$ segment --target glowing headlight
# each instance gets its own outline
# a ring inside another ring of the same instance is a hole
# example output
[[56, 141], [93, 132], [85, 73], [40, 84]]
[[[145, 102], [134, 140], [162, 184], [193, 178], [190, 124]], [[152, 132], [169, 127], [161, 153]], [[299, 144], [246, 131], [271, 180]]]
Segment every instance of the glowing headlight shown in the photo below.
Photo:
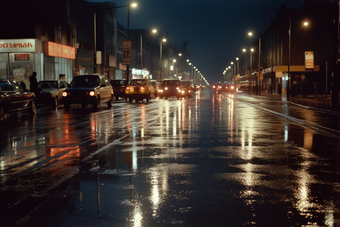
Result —
[[62, 94], [63, 97], [65, 97], [69, 94], [68, 93], [64, 91]]
[[95, 96], [95, 92], [94, 91], [90, 91], [89, 94], [91, 96]]
[[176, 87], [177, 90], [179, 90], [179, 87]]
[[185, 91], [184, 90], [180, 92], [182, 92], [184, 95]]
[[234, 89], [234, 86], [231, 86], [231, 89]]
[[165, 87], [165, 90], [168, 90], [168, 87]]

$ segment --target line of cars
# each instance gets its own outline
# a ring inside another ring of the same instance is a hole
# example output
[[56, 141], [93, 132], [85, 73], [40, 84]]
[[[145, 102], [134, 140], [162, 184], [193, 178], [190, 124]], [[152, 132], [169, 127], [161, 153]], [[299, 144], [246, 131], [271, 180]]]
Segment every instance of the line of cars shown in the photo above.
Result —
[[70, 84], [62, 80], [47, 80], [39, 81], [38, 85], [39, 93], [37, 94], [26, 90], [18, 83], [14, 80], [6, 79], [0, 79], [0, 121], [4, 118], [5, 114], [20, 111], [25, 111], [32, 115], [36, 114], [37, 105], [46, 104], [57, 108], [59, 104], [63, 104], [65, 111], [69, 111], [72, 104], [81, 104], [82, 108], [86, 108], [90, 103], [96, 111], [101, 103], [106, 103], [110, 109], [114, 99], [124, 98], [127, 101], [131, 102], [134, 100], [137, 102], [146, 100], [147, 104], [152, 99], [156, 99], [157, 97], [164, 98], [176, 97], [178, 99], [186, 97], [190, 99], [195, 91], [189, 81], [182, 81], [175, 79], [164, 79], [160, 84], [155, 80], [150, 80], [145, 78], [141, 79], [132, 79], [128, 85], [125, 80], [113, 80], [109, 81], [107, 77], [103, 75], [83, 75], [74, 77]]

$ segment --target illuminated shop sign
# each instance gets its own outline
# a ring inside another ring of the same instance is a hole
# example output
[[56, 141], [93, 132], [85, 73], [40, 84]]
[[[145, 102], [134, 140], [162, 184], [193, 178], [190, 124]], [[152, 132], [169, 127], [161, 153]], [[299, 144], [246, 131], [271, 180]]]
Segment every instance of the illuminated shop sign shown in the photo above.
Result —
[[30, 61], [30, 54], [14, 54], [14, 60], [17, 61]]
[[68, 46], [52, 42], [47, 42], [46, 55], [48, 56], [64, 58], [71, 59], [75, 59], [75, 48], [73, 47]]
[[9, 39], [5, 40], [0, 40], [0, 52], [39, 52], [37, 42], [37, 40], [33, 39], [17, 39], [11, 40], [13, 39]]
[[133, 68], [132, 70], [132, 74], [141, 75], [145, 76], [149, 75], [149, 71], [141, 69], [137, 69]]

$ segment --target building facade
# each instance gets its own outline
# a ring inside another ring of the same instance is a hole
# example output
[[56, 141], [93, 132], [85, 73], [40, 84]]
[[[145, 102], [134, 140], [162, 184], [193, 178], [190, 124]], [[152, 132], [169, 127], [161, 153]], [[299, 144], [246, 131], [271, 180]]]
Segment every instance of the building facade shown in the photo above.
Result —
[[[2, 3], [0, 17], [1, 21], [9, 21], [3, 24], [2, 30], [7, 31], [0, 34], [0, 78], [14, 78], [19, 81], [24, 81], [28, 89], [29, 87], [29, 77], [33, 71], [37, 72], [37, 81], [45, 79], [58, 79], [60, 74], [65, 74], [66, 80], [69, 81], [73, 78], [75, 53], [76, 34], [75, 17], [75, 1], [65, 0], [57, 2], [53, 1], [43, 1], [35, 0], [31, 1], [15, 0], [13, 1], [6, 1]], [[17, 21], [25, 21], [25, 26], [18, 26]], [[16, 15], [14, 20], [8, 20], [12, 15]]]

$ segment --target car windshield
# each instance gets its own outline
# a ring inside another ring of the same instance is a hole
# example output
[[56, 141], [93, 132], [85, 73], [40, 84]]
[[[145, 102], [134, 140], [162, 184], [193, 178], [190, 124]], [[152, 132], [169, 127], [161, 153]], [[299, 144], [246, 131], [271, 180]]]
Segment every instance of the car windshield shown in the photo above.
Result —
[[99, 80], [98, 76], [77, 76], [79, 77], [74, 77], [74, 78], [71, 83], [71, 86], [76, 87], [94, 87], [99, 86]]
[[163, 81], [163, 85], [168, 86], [179, 86], [180, 84], [181, 83], [177, 80], [170, 80], [166, 81]]
[[5, 81], [1, 81], [0, 84], [0, 91], [13, 91], [13, 90], [12, 86]]
[[58, 88], [58, 82], [56, 81], [40, 81], [38, 84], [38, 88], [42, 89], [47, 88]]
[[146, 81], [144, 80], [131, 80], [130, 85], [145, 85], [146, 83]]

